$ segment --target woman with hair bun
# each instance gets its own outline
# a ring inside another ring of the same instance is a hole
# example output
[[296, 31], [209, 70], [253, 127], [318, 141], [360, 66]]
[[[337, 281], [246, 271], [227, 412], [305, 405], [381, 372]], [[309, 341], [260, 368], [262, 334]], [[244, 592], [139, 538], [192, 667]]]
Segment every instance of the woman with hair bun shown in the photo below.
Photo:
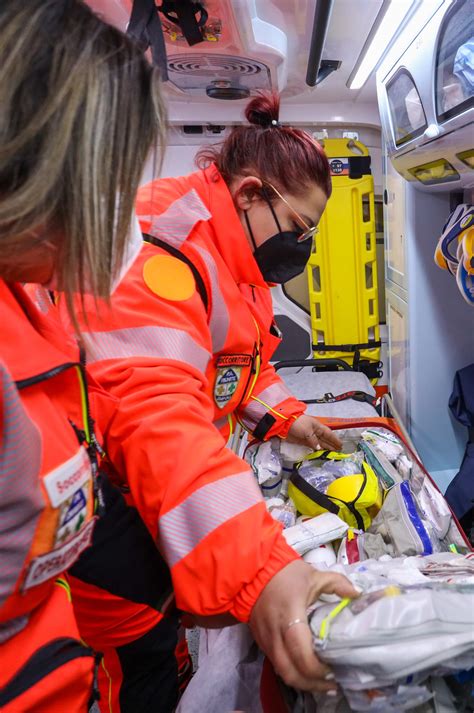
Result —
[[306, 607], [323, 592], [355, 597], [354, 590], [343, 576], [315, 572], [286, 543], [279, 524], [271, 518], [248, 466], [225, 446], [234, 422], [239, 422], [258, 440], [278, 436], [313, 447], [337, 449], [341, 443], [330, 430], [305, 413], [305, 406], [290, 394], [269, 363], [279, 339], [273, 318], [269, 284], [283, 283], [303, 271], [310, 254], [312, 239], [332, 189], [328, 162], [320, 146], [305, 132], [279, 124], [279, 96], [266, 94], [250, 100], [245, 113], [250, 125], [234, 127], [223, 144], [200, 152], [197, 163], [202, 169], [186, 177], [158, 179], [140, 189], [136, 208], [146, 243], [108, 305], [85, 299], [87, 365], [95, 378], [119, 400], [118, 413], [107, 435], [108, 454], [170, 568], [178, 609], [202, 618], [228, 614], [227, 621], [248, 622], [258, 643], [287, 683], [301, 689], [327, 691], [335, 688], [326, 668], [315, 657], [306, 620]]

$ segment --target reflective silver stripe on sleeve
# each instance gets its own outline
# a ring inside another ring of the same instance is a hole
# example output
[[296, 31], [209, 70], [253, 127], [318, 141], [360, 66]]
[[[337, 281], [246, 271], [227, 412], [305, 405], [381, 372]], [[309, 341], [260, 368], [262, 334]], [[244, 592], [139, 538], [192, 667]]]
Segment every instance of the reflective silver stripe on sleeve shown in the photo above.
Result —
[[[15, 589], [33, 540], [39, 519], [44, 507], [44, 502], [40, 484], [40, 471], [42, 459], [42, 440], [39, 430], [27, 414], [20, 399], [17, 389], [5, 367], [0, 363], [0, 400], [2, 412], [2, 429], [0, 451], [0, 557], [1, 566], [0, 587], [0, 607]], [[16, 624], [5, 626], [2, 635], [3, 640], [17, 631], [14, 627], [20, 625], [19, 619]]]
[[245, 471], [205, 485], [194, 492], [183, 502], [161, 517], [158, 522], [160, 539], [168, 565], [172, 567], [194, 550], [206, 536], [234, 517], [263, 501], [260, 491], [250, 471]]
[[[212, 216], [194, 188], [186, 194], [172, 203], [163, 214], [150, 216], [151, 225], [149, 230], [150, 234], [166, 242], [175, 247], [180, 248], [183, 243], [187, 238], [196, 224], [201, 221], [208, 221]], [[148, 216], [138, 216], [142, 219], [146, 219]]]
[[253, 430], [264, 416], [268, 413], [272, 413], [269, 408], [275, 409], [280, 403], [293, 396], [292, 394], [282, 382], [272, 384], [261, 392], [252, 396], [249, 402], [241, 412], [241, 419], [245, 427], [249, 430]]
[[104, 360], [134, 357], [144, 357], [175, 360], [196, 368], [201, 372], [205, 372], [211, 356], [208, 351], [194, 341], [186, 331], [173, 328], [154, 326], [138, 327], [119, 330], [87, 333], [83, 335], [87, 360], [89, 364]]
[[215, 421], [214, 420], [214, 425], [219, 431], [225, 427], [229, 425], [229, 420], [228, 416], [224, 416]]
[[194, 245], [193, 247], [200, 253], [207, 269], [211, 285], [212, 307], [209, 323], [212, 339], [213, 349], [214, 353], [220, 352], [224, 348], [230, 324], [230, 319], [226, 303], [222, 294], [219, 283], [217, 266], [213, 258], [209, 252], [200, 246]]

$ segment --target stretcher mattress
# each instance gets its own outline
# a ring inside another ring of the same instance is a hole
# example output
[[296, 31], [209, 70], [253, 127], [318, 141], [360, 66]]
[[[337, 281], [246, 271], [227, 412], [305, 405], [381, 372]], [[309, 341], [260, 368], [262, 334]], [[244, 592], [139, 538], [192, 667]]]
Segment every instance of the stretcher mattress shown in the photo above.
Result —
[[[364, 373], [347, 371], [323, 372], [313, 372], [309, 367], [286, 367], [279, 370], [278, 373], [293, 394], [303, 401], [322, 398], [329, 392], [335, 396], [350, 391], [362, 391], [375, 397], [375, 390]], [[378, 415], [374, 407], [368, 403], [347, 399], [336, 403], [320, 404], [308, 404], [307, 413], [314, 416], [329, 418], [369, 418]]]

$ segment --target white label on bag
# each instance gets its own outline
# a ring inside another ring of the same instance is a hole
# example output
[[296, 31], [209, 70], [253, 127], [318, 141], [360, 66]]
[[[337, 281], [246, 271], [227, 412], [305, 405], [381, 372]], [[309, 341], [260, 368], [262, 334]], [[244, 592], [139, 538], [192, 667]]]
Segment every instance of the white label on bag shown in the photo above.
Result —
[[81, 552], [90, 544], [96, 518], [94, 517], [74, 538], [61, 547], [39, 556], [32, 560], [29, 566], [27, 574], [23, 586], [23, 591], [32, 587], [40, 584], [54, 577], [63, 572], [71, 566], [78, 557]]
[[91, 465], [89, 458], [85, 449], [81, 446], [78, 452], [74, 456], [43, 478], [43, 482], [47, 491], [51, 505], [57, 507], [66, 500], [70, 499], [79, 488], [92, 478]]

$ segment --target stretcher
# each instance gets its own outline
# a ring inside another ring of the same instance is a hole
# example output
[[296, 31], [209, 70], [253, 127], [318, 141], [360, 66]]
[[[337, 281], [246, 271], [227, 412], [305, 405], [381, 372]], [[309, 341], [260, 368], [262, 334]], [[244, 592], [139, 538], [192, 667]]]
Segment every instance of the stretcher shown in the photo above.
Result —
[[[223, 710], [244, 710], [249, 713], [333, 713], [336, 709], [329, 698], [316, 700], [311, 696], [287, 689], [281, 685], [267, 659], [257, 649], [246, 626], [240, 625], [203, 636], [200, 652], [203, 656], [199, 669], [179, 708], [179, 713], [197, 713], [204, 704], [208, 713], [219, 713]], [[307, 360], [302, 362], [280, 362], [274, 366], [281, 377], [296, 396], [307, 403], [309, 412], [338, 432], [343, 442], [346, 453], [356, 448], [362, 432], [368, 429], [383, 429], [400, 439], [406, 454], [413, 464], [410, 479], [410, 485], [416, 493], [429, 484], [429, 493], [436, 492], [444, 502], [442, 495], [424, 467], [394, 409], [389, 396], [385, 395], [377, 400], [373, 387], [365, 374], [352, 371], [347, 363], [326, 359], [324, 363]], [[452, 703], [452, 696], [443, 678], [439, 677], [429, 681], [435, 693], [434, 698], [415, 710], [427, 713], [452, 713], [461, 710]], [[452, 552], [469, 553], [472, 549], [453, 513], [446, 536]], [[345, 701], [337, 707], [337, 713], [350, 713], [353, 709]], [[348, 563], [353, 562], [354, 549], [347, 548]]]

